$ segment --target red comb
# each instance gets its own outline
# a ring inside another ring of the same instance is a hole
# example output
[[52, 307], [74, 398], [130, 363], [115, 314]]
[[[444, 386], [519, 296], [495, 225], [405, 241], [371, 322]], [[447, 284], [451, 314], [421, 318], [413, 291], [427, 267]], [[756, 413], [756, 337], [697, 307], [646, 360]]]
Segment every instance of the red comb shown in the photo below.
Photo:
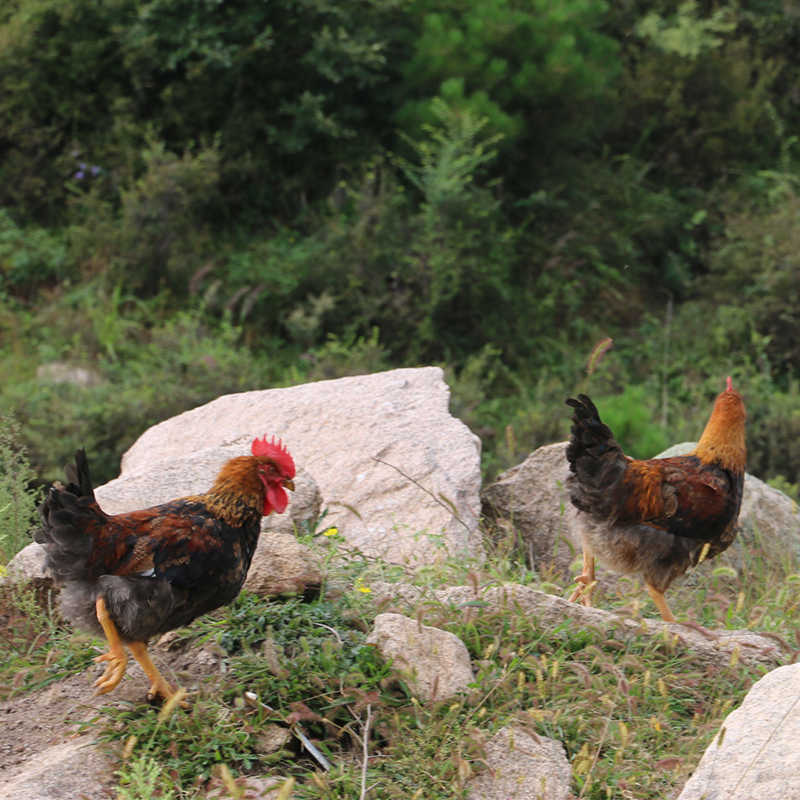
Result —
[[733, 391], [732, 379], [729, 375], [727, 378], [726, 389], [726, 391]]
[[283, 475], [291, 479], [295, 474], [295, 466], [292, 458], [285, 446], [284, 447], [280, 439], [276, 440], [274, 436], [268, 441], [265, 434], [263, 437], [254, 439], [252, 446], [252, 454], [256, 457], [267, 457], [272, 459], [276, 464]]

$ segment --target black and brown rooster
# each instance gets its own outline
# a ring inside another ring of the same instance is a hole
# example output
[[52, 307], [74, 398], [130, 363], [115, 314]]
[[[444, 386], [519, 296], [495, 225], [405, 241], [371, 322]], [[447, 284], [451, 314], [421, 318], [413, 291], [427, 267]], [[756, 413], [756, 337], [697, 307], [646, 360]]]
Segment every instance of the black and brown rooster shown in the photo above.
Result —
[[595, 558], [617, 573], [642, 573], [651, 596], [665, 621], [675, 621], [663, 594], [674, 580], [695, 565], [726, 550], [735, 539], [744, 483], [746, 454], [745, 435], [746, 410], [741, 395], [734, 390], [729, 376], [726, 390], [717, 397], [712, 414], [696, 447], [685, 456], [640, 461], [626, 456], [601, 418], [595, 406], [587, 395], [565, 401], [573, 410], [571, 433], [566, 455], [571, 473], [566, 483], [572, 504], [579, 510], [578, 521], [584, 556], [583, 573], [575, 579], [581, 584], [569, 598], [590, 605], [595, 579]]
[[95, 659], [108, 665], [95, 684], [100, 695], [111, 691], [121, 682], [127, 663], [125, 644], [152, 682], [148, 698], [170, 699], [174, 692], [148, 656], [146, 645], [151, 638], [186, 625], [199, 616], [231, 602], [237, 596], [245, 580], [259, 538], [261, 518], [274, 511], [281, 514], [289, 503], [285, 489], [294, 489], [295, 467], [291, 456], [281, 443], [262, 438], [252, 441], [252, 455], [233, 458], [223, 465], [211, 489], [205, 494], [186, 497], [151, 508], [117, 515], [107, 515], [96, 502], [84, 449], [76, 452], [75, 463], [66, 466], [67, 487], [53, 487], [39, 509], [41, 528], [34, 538], [46, 549], [44, 568], [62, 589], [60, 602], [63, 615], [79, 628], [107, 638], [110, 650]]

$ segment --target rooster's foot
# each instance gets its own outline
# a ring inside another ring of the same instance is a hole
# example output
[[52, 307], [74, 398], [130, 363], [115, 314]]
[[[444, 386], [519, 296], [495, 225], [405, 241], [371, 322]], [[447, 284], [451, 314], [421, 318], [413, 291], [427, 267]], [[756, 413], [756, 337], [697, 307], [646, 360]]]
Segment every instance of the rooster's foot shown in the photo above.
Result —
[[151, 681], [151, 686], [147, 696], [148, 701], [163, 700], [168, 702], [178, 695], [177, 702], [182, 709], [189, 709], [191, 705], [182, 698], [186, 695], [185, 690], [179, 688], [177, 692], [173, 691], [172, 687], [161, 674], [151, 659], [143, 642], [131, 642], [128, 646], [132, 654]]
[[125, 671], [128, 659], [123, 651], [112, 650], [94, 659], [96, 663], [108, 662], [105, 670], [101, 676], [92, 684], [96, 690], [96, 696], [108, 693], [117, 687], [121, 681]]
[[149, 702], [162, 701], [167, 702], [177, 696], [177, 704], [183, 709], [187, 710], [191, 708], [190, 704], [184, 699], [186, 692], [180, 688], [175, 692], [170, 685], [163, 677], [159, 676], [159, 680], [153, 682], [147, 694], [147, 699]]
[[580, 600], [581, 604], [587, 607], [592, 607], [592, 596], [597, 583], [593, 576], [579, 575], [575, 579], [578, 585], [569, 598], [569, 602], [573, 602]]
[[580, 598], [581, 603], [587, 607], [592, 607], [592, 595], [597, 584], [595, 577], [595, 559], [591, 552], [584, 546], [583, 555], [583, 570], [581, 574], [576, 576], [575, 581], [579, 584], [569, 598], [569, 602], [574, 602]]

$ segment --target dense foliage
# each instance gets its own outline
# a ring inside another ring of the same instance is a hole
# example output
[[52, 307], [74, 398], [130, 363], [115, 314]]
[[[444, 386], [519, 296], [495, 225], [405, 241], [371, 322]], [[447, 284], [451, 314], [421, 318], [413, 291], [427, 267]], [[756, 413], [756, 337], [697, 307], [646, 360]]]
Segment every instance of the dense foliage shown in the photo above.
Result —
[[587, 0], [273, 0], [10, 0], [0, 12], [0, 409], [15, 412], [36, 474], [51, 480], [76, 445], [93, 452], [98, 479], [113, 477], [120, 454], [150, 424], [222, 393], [403, 365], [441, 363], [448, 369], [455, 409], [484, 439], [488, 473], [517, 461], [525, 450], [565, 435], [564, 395], [587, 386], [586, 357], [595, 343], [608, 335], [616, 344], [591, 377], [591, 387], [622, 427], [622, 441], [638, 455], [649, 455], [665, 443], [698, 436], [711, 399], [731, 372], [748, 400], [750, 471], [794, 485], [800, 478], [798, 375], [800, 360], [795, 220], [800, 212], [796, 158], [800, 120], [800, 20], [789, 3], [758, 0], [722, 7], [695, 0], [653, 3]]

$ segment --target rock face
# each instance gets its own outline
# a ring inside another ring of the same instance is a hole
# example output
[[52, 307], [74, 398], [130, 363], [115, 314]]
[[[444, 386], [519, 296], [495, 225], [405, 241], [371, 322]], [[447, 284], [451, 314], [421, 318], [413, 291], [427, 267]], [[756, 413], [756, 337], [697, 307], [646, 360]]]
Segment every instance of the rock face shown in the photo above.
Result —
[[678, 800], [800, 800], [800, 783], [797, 776], [800, 756], [800, 663], [775, 669], [755, 684], [740, 707], [728, 716], [681, 793]]
[[[495, 521], [500, 529], [508, 528], [515, 531], [522, 540], [526, 556], [535, 568], [552, 566], [565, 574], [582, 548], [575, 524], [577, 513], [563, 487], [569, 473], [565, 455], [566, 442], [544, 446], [536, 450], [522, 463], [502, 474], [482, 492], [484, 514]], [[796, 504], [786, 495], [748, 474], [746, 478], [740, 517], [740, 535], [729, 550], [698, 569], [712, 569], [720, 563], [727, 563], [740, 571], [744, 566], [741, 543], [753, 544], [757, 542], [766, 552], [768, 557], [790, 552], [800, 558], [800, 515]], [[658, 457], [668, 457], [685, 453], [694, 448], [694, 443], [682, 443], [664, 452]], [[608, 580], [606, 570], [600, 565], [599, 576], [601, 583]]]
[[327, 524], [337, 525], [346, 539], [369, 555], [412, 565], [434, 559], [438, 553], [481, 555], [477, 530], [480, 511], [480, 442], [464, 424], [448, 413], [449, 391], [440, 368], [426, 367], [225, 396], [153, 427], [143, 434], [124, 456], [121, 476], [97, 491], [99, 501], [111, 512], [143, 507], [206, 489], [223, 460], [249, 452], [251, 440], [258, 435], [280, 436], [298, 465], [315, 479], [328, 510]]
[[81, 387], [88, 387], [98, 385], [104, 382], [102, 376], [98, 373], [81, 366], [73, 366], [63, 362], [53, 362], [40, 365], [37, 369], [36, 376], [39, 381], [56, 384], [71, 384]]
[[469, 653], [461, 640], [453, 634], [433, 627], [423, 625], [416, 621], [400, 614], [388, 613], [376, 616], [373, 630], [366, 643], [375, 645], [383, 658], [392, 662], [407, 682], [410, 688], [422, 701], [443, 700], [468, 691], [468, 686], [474, 679]]
[[218, 779], [212, 779], [211, 788], [204, 796], [205, 800], [225, 800], [229, 798], [237, 800], [289, 800], [297, 796], [291, 789], [294, 785], [294, 778], [284, 779], [271, 777], [241, 776], [234, 781], [235, 793]]
[[571, 504], [564, 486], [568, 471], [565, 455], [566, 442], [539, 447], [523, 462], [503, 473], [482, 492], [483, 514], [496, 521], [500, 528], [516, 531], [522, 539], [526, 557], [531, 566], [541, 571], [544, 567], [553, 566], [561, 572], [567, 573], [581, 547], [579, 538], [572, 530], [577, 512]]
[[43, 548], [38, 544], [32, 543], [17, 553], [7, 566], [6, 574], [0, 578], [0, 582], [7, 581], [16, 583], [43, 578], [42, 566], [45, 553]]
[[546, 737], [533, 735], [519, 728], [503, 728], [486, 744], [486, 763], [490, 769], [469, 781], [467, 792], [468, 800], [506, 800], [511, 797], [517, 800], [566, 800], [570, 797], [571, 769], [562, 743]]

